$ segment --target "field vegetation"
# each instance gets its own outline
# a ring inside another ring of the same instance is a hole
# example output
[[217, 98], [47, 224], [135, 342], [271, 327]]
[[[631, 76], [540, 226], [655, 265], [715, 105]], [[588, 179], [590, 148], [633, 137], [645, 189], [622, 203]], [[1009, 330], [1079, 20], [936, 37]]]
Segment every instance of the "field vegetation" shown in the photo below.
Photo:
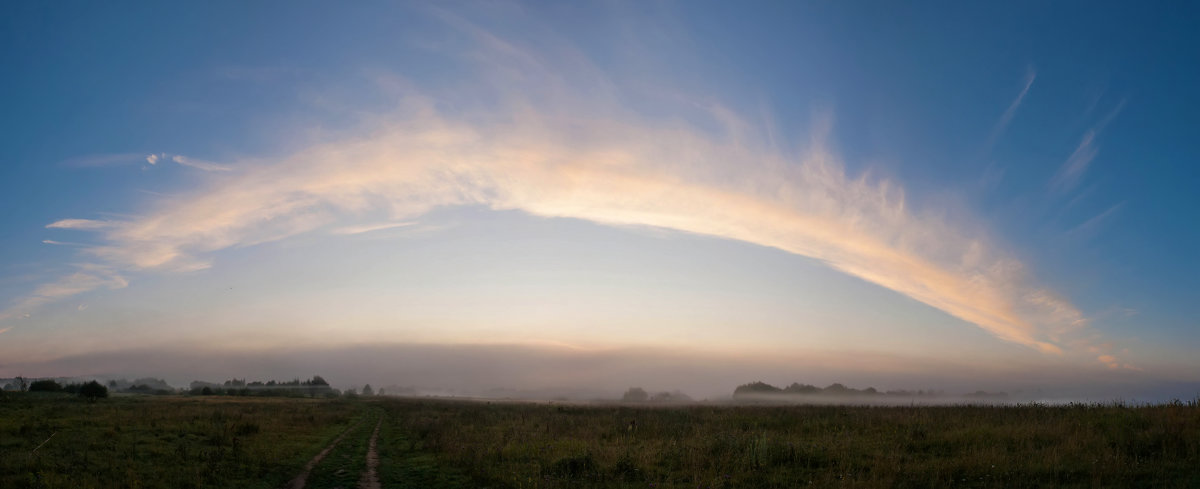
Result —
[[729, 488], [736, 487], [788, 488], [806, 486], [915, 487], [1200, 487], [1200, 409], [1195, 402], [1137, 407], [1118, 405], [1035, 405], [870, 407], [866, 406], [724, 406], [645, 407], [463, 403], [431, 401], [389, 402], [390, 416], [417, 447], [487, 486], [523, 488], [622, 487]]
[[62, 488], [155, 487], [188, 488], [211, 487], [277, 488], [291, 478], [315, 452], [363, 413], [359, 404], [337, 400], [156, 396], [130, 396], [92, 401], [68, 394], [9, 393], [0, 404], [0, 488]]
[[[360, 396], [352, 400], [210, 396], [121, 396], [90, 400], [59, 392], [8, 393], [0, 402], [0, 488], [215, 487], [283, 488], [304, 472], [308, 489], [361, 487], [371, 438], [377, 428], [378, 479], [383, 488], [559, 488], [912, 487], [1200, 487], [1200, 406], [1195, 402], [1138, 407], [1121, 405], [870, 406], [594, 405], [478, 402]], [[304, 468], [322, 451], [325, 455], [306, 472]]]

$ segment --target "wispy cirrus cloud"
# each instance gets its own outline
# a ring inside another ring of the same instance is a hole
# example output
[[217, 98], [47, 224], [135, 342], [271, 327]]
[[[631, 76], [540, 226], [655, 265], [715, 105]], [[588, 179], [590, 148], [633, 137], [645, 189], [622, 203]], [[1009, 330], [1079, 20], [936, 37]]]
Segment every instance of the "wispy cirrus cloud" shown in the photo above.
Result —
[[1111, 206], [1076, 226], [1069, 229], [1063, 233], [1063, 236], [1070, 238], [1079, 238], [1093, 235], [1102, 224], [1111, 217], [1119, 212], [1125, 206], [1125, 202], [1120, 202]]
[[1097, 154], [1097, 149], [1094, 145], [1096, 133], [1092, 130], [1088, 130], [1084, 135], [1076, 148], [1060, 168], [1052, 181], [1052, 187], [1061, 191], [1069, 190], [1075, 186], [1080, 178]]
[[41, 241], [43, 242], [41, 243], [61, 246], [90, 246], [82, 243], [69, 242], [59, 241], [46, 239]]
[[234, 170], [230, 166], [171, 153], [118, 153], [116, 154], [102, 154], [79, 157], [64, 161], [62, 165], [78, 168], [93, 168], [131, 165], [140, 162], [144, 162], [154, 166], [163, 161], [171, 161], [179, 165], [208, 172], [228, 172]]
[[[91, 263], [73, 264], [74, 271], [70, 274], [38, 286], [32, 292], [0, 312], [0, 321], [15, 318], [29, 318], [31, 311], [43, 305], [83, 293], [103, 288], [112, 289], [118, 289], [127, 287], [129, 282], [123, 275], [113, 267], [109, 265]], [[13, 327], [5, 327], [5, 332]]]
[[78, 157], [67, 160], [61, 163], [65, 166], [76, 168], [92, 168], [118, 166], [132, 164], [138, 162], [143, 156], [139, 153], [116, 153], [114, 154], [101, 154]]
[[[1021, 310], [1043, 308], [1047, 301], [1024, 301], [1023, 266], [943, 222], [910, 211], [902, 190], [892, 183], [848, 176], [836, 156], [818, 141], [809, 153], [795, 158], [773, 153], [697, 129], [674, 124], [664, 127], [638, 120], [564, 119], [557, 115], [525, 111], [517, 124], [482, 126], [444, 117], [419, 104], [367, 137], [315, 146], [168, 204], [159, 212], [123, 222], [101, 233], [105, 244], [90, 251], [120, 266], [138, 269], [186, 269], [209, 253], [226, 248], [283, 239], [383, 209], [396, 220], [413, 219], [439, 206], [485, 205], [495, 209], [518, 209], [540, 216], [577, 218], [615, 225], [645, 225], [746, 241], [820, 259], [837, 269], [904, 294], [984, 328], [1001, 338], [1052, 352], [1061, 349], [1041, 336], [1043, 325]], [[102, 228], [76, 225], [76, 229]]]
[[145, 161], [151, 165], [156, 165], [161, 161], [171, 161], [179, 165], [208, 172], [228, 172], [234, 170], [230, 166], [203, 160], [191, 158], [183, 155], [166, 153], [157, 153], [145, 155]]
[[1098, 153], [1098, 148], [1095, 141], [1099, 135], [1124, 108], [1126, 101], [1122, 100], [1095, 125], [1083, 134], [1079, 143], [1051, 180], [1051, 188], [1058, 191], [1069, 191], [1075, 187], [1083, 175], [1088, 169]]
[[110, 228], [119, 224], [119, 222], [84, 219], [63, 219], [44, 226], [48, 229], [69, 229], [96, 230]]
[[[238, 164], [239, 173], [208, 181], [184, 196], [165, 200], [142, 216], [116, 221], [61, 220], [47, 227], [98, 232], [102, 243], [85, 251], [119, 270], [187, 271], [211, 266], [214, 251], [280, 240], [318, 230], [348, 235], [402, 225], [363, 223], [365, 216], [386, 213], [392, 222], [407, 223], [438, 207], [471, 205], [622, 226], [650, 226], [748, 242], [818, 259], [835, 269], [892, 290], [982, 328], [1000, 339], [1058, 354], [1087, 323], [1082, 313], [1062, 297], [1036, 285], [1024, 265], [991, 243], [973, 224], [960, 225], [914, 207], [897, 183], [847, 173], [839, 157], [828, 145], [828, 126], [794, 150], [781, 150], [730, 109], [716, 107], [702, 120], [650, 117], [624, 101], [613, 83], [595, 77], [595, 70], [563, 70], [587, 64], [576, 57], [557, 61], [554, 53], [531, 54], [527, 49], [467, 25], [460, 27], [476, 44], [463, 55], [487, 82], [467, 96], [401, 85], [399, 109], [377, 117], [361, 131], [277, 157]], [[1032, 84], [1032, 76], [1000, 122], [1007, 124]], [[573, 79], [563, 73], [587, 73]]]
[[1010, 103], [1001, 116], [994, 125], [983, 147], [983, 153], [988, 152], [995, 144], [1003, 134], [1013, 119], [1033, 85], [1037, 75], [1036, 71], [1031, 66], [1027, 68], [1022, 88], [1017, 95]]
[[340, 227], [332, 230], [332, 234], [345, 235], [352, 235], [410, 226], [417, 223], [414, 221], [405, 221], [403, 222], [391, 222], [350, 226]]
[[208, 172], [227, 172], [232, 171], [232, 167], [207, 161], [193, 159], [180, 155], [171, 155], [171, 160], [180, 165]]

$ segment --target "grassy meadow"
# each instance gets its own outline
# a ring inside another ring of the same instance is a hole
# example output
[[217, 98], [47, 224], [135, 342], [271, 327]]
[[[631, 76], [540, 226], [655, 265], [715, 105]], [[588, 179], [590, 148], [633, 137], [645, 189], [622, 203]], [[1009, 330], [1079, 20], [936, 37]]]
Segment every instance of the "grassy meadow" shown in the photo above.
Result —
[[356, 488], [365, 469], [368, 440], [378, 424], [378, 475], [383, 487], [420, 488], [719, 488], [752, 487], [1200, 487], [1200, 409], [1195, 402], [1153, 406], [1075, 405], [859, 407], [851, 406], [742, 406], [704, 405], [657, 407], [472, 402], [424, 399], [322, 399], [153, 396], [119, 397], [91, 402], [64, 396], [8, 396], [0, 402], [0, 488], [98, 487], [285, 487], [319, 451], [332, 447], [308, 474], [306, 488]]
[[364, 413], [359, 404], [345, 401], [268, 398], [142, 396], [111, 398], [92, 402], [65, 395], [9, 395], [0, 404], [0, 488], [56, 488], [161, 487], [184, 488], [215, 487], [277, 488], [291, 478], [317, 450]]

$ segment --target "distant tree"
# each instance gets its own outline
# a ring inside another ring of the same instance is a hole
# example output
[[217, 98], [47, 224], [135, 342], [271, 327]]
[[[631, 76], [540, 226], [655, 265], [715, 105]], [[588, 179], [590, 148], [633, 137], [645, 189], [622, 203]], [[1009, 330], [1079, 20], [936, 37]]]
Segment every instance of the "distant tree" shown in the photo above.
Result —
[[380, 388], [377, 393], [378, 396], [385, 396], [385, 390], [384, 388]]
[[685, 394], [679, 391], [669, 392], [664, 391], [654, 394], [650, 399], [651, 402], [690, 402], [692, 399]]
[[812, 385], [806, 384], [794, 383], [785, 388], [784, 387], [784, 392], [791, 394], [816, 394], [821, 392], [820, 388]]
[[99, 398], [108, 398], [108, 388], [102, 384], [94, 380], [82, 385], [79, 390], [79, 396], [92, 400]]
[[345, 397], [356, 397], [357, 395], [356, 389], [353, 387], [349, 387], [351, 388], [347, 388], [344, 392]]
[[209, 396], [207, 395], [213, 395], [213, 391], [211, 387], [206, 386], [201, 389], [201, 395]]
[[643, 389], [639, 387], [632, 387], [626, 391], [622, 398], [622, 401], [627, 402], [643, 402], [649, 399], [648, 393]]
[[362, 395], [365, 396], [374, 396], [374, 392], [370, 384], [365, 384], [362, 390]]
[[782, 389], [760, 381], [750, 383], [738, 386], [734, 391], [734, 395], [753, 394], [767, 394], [780, 393]]
[[53, 380], [49, 379], [33, 381], [29, 386], [28, 390], [32, 392], [58, 392], [63, 390], [62, 386]]
[[27, 380], [22, 376], [17, 376], [15, 379], [17, 385], [20, 392], [27, 392], [29, 384]]
[[847, 393], [850, 389], [840, 383], [834, 383], [824, 388], [824, 392], [830, 394], [840, 394]]
[[311, 385], [323, 386], [327, 386], [329, 385], [325, 379], [318, 375], [314, 375], [310, 382], [311, 382]]

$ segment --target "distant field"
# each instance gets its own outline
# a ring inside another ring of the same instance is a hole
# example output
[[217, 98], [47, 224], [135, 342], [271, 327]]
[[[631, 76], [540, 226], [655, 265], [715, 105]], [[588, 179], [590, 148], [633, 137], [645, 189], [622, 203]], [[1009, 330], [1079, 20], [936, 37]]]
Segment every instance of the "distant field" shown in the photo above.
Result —
[[[1194, 403], [1144, 407], [1102, 406], [960, 406], [938, 407], [755, 406], [630, 407], [499, 403], [393, 399], [325, 400], [218, 397], [128, 397], [89, 402], [71, 398], [10, 396], [0, 401], [0, 487], [294, 487], [299, 475], [308, 488], [360, 487], [471, 488], [661, 487], [700, 488], [830, 486], [883, 487], [1200, 487], [1200, 408]], [[374, 479], [366, 477], [372, 437], [375, 441]]]

